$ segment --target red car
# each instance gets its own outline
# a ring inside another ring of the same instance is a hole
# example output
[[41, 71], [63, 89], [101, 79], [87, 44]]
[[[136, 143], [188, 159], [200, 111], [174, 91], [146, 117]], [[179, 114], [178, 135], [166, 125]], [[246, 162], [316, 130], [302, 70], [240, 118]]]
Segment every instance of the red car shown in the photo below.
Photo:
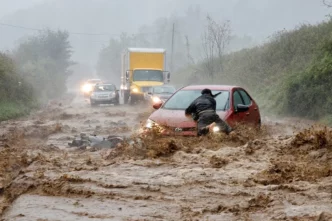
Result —
[[185, 114], [185, 110], [197, 97], [201, 95], [201, 91], [206, 88], [211, 89], [213, 94], [220, 92], [223, 92], [218, 96], [216, 97], [217, 107], [217, 114], [233, 128], [237, 123], [244, 123], [256, 126], [260, 126], [261, 122], [261, 119], [258, 105], [245, 89], [237, 86], [217, 85], [193, 85], [184, 87], [175, 92], [165, 103], [159, 103], [152, 105], [157, 110], [151, 114], [145, 125], [146, 132], [155, 126], [162, 129], [162, 133], [166, 135], [196, 136], [196, 124], [193, 120], [186, 117]]

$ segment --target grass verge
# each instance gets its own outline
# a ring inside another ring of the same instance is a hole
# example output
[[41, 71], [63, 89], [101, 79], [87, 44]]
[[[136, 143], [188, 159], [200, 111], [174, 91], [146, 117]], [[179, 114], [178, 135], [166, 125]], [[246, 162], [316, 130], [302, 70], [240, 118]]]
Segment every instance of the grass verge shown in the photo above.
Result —
[[0, 104], [0, 122], [3, 121], [20, 117], [29, 114], [32, 109], [33, 108], [22, 104], [20, 104], [15, 102], [7, 101], [1, 101]]

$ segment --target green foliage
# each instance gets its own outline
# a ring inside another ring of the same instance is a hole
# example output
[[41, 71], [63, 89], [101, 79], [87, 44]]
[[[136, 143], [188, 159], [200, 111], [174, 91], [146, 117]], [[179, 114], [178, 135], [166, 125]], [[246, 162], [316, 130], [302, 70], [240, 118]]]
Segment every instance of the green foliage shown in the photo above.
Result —
[[307, 69], [303, 72], [291, 77], [288, 82], [286, 89], [286, 113], [296, 113], [296, 115], [316, 119], [322, 118], [332, 112], [332, 98], [331, 94], [332, 78], [332, 39], [325, 42], [318, 56]]
[[15, 67], [13, 60], [4, 54], [0, 53], [0, 121], [9, 119], [13, 117], [17, 117], [27, 113], [32, 108], [36, 106], [36, 100], [34, 99], [34, 95], [32, 87], [19, 75]]
[[207, 80], [207, 74], [201, 71], [197, 74], [195, 70], [203, 70], [202, 65], [198, 64], [196, 67], [181, 71], [176, 75], [182, 75], [182, 78], [195, 76], [199, 78], [198, 82], [221, 84], [233, 84], [246, 87], [254, 96], [258, 102], [262, 110], [271, 114], [299, 116], [314, 119], [323, 119], [324, 122], [329, 122], [332, 110], [332, 96], [330, 95], [332, 83], [332, 21], [327, 21], [317, 25], [302, 25], [291, 31], [282, 31], [275, 34], [270, 38], [268, 42], [262, 45], [228, 54], [224, 58], [224, 71], [214, 78]]
[[30, 38], [25, 42], [21, 44], [13, 54], [11, 59], [8, 55], [0, 53], [0, 121], [21, 116], [27, 114], [32, 109], [37, 107], [41, 102], [45, 102], [53, 98], [63, 95], [66, 90], [66, 81], [71, 72], [67, 69], [74, 63], [70, 61], [71, 54], [70, 45], [68, 41], [68, 32], [46, 30]]
[[23, 116], [29, 113], [31, 109], [31, 107], [12, 101], [7, 101], [5, 102], [0, 102], [0, 121], [4, 121], [6, 120], [15, 118]]
[[57, 98], [66, 92], [66, 81], [70, 74], [69, 67], [74, 64], [70, 59], [72, 53], [70, 44], [68, 40], [69, 34], [65, 31], [56, 31], [46, 30], [41, 32], [37, 35], [29, 38], [26, 42], [22, 43], [15, 52], [14, 56], [22, 75], [33, 87], [37, 97], [41, 102], [45, 102], [49, 99]]

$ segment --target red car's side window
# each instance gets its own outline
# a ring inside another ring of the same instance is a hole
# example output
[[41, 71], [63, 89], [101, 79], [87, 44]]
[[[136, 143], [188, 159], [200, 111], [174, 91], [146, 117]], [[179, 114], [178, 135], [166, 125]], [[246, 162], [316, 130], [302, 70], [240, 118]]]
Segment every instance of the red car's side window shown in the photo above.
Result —
[[251, 103], [251, 99], [249, 95], [243, 90], [239, 90], [240, 94], [243, 99], [245, 105], [250, 105]]
[[237, 105], [240, 104], [244, 104], [243, 99], [242, 99], [240, 94], [237, 90], [233, 92], [233, 105], [235, 110], [237, 110]]

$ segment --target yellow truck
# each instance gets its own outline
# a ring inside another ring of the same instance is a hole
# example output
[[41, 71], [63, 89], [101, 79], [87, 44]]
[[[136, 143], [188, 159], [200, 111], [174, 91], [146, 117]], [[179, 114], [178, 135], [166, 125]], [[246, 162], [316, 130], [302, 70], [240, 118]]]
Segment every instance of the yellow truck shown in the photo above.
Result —
[[149, 88], [152, 86], [162, 85], [170, 81], [170, 73], [164, 69], [166, 69], [166, 49], [150, 48], [127, 48], [122, 55], [122, 62], [121, 85], [121, 93], [124, 99], [124, 103], [128, 103], [133, 104], [140, 100], [144, 100], [144, 93], [148, 92]]

